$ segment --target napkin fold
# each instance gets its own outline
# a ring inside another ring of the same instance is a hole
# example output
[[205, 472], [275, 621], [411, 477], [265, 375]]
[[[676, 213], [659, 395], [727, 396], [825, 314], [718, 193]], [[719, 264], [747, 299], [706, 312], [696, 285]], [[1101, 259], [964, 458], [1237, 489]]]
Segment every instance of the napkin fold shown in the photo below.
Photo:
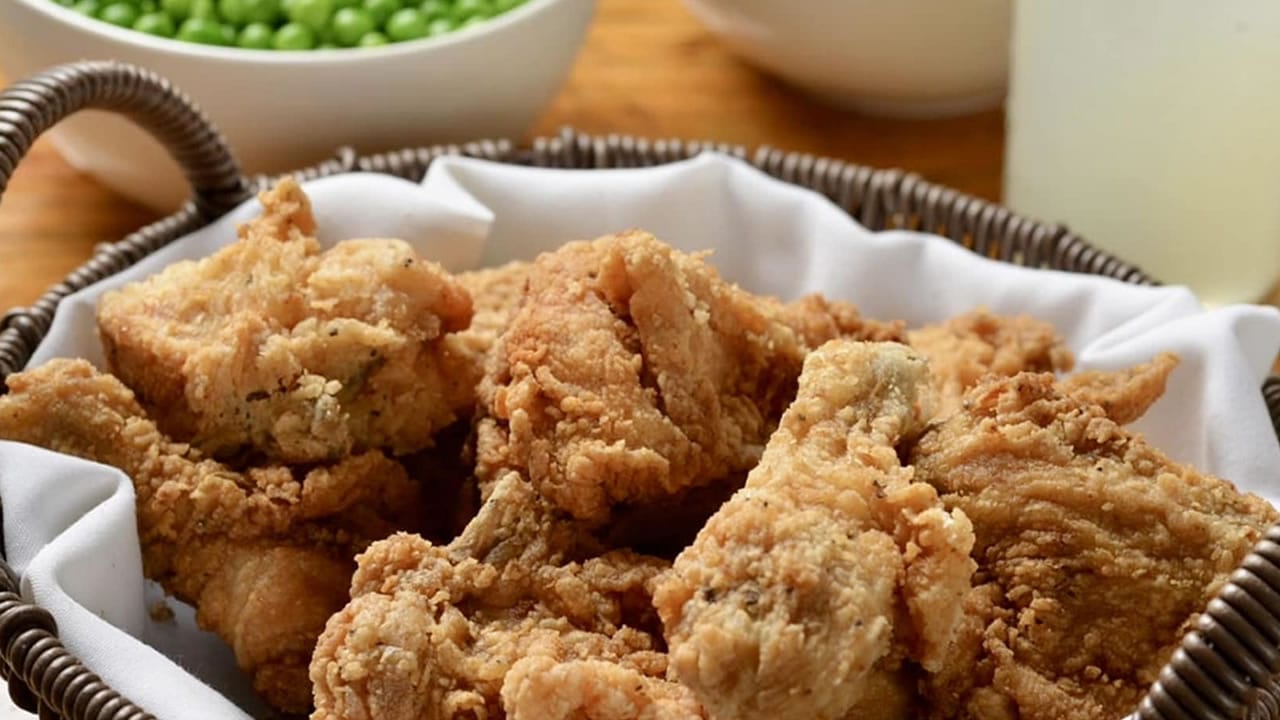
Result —
[[[1100, 277], [1020, 268], [982, 258], [938, 237], [905, 231], [869, 232], [820, 195], [767, 177], [745, 163], [712, 153], [683, 162], [647, 169], [576, 171], [518, 167], [465, 158], [439, 159], [421, 184], [376, 174], [349, 174], [307, 182], [324, 246], [349, 237], [398, 237], [453, 271], [533, 257], [569, 241], [640, 227], [682, 250], [714, 250], [711, 260], [726, 278], [752, 291], [790, 299], [813, 291], [858, 304], [867, 316], [927, 324], [979, 306], [1004, 314], [1027, 313], [1054, 323], [1067, 339], [1082, 369], [1119, 369], [1172, 349], [1183, 357], [1166, 394], [1136, 427], [1169, 455], [1226, 478], [1274, 503], [1280, 500], [1280, 451], [1259, 388], [1280, 348], [1280, 311], [1244, 305], [1206, 311], [1184, 287], [1137, 287]], [[148, 610], [163, 594], [142, 578], [131, 482], [119, 470], [18, 444], [0, 442], [0, 495], [4, 510], [4, 539], [10, 564], [21, 574], [23, 594], [54, 613], [63, 642], [107, 683], [162, 720], [244, 719], [263, 710], [236, 668], [231, 652], [216, 638], [197, 629], [190, 608], [168, 599], [176, 614], [172, 620], [156, 620]], [[94, 322], [95, 301], [106, 291], [147, 276], [175, 261], [206, 255], [235, 240], [235, 226], [258, 214], [258, 202], [249, 201], [223, 218], [157, 252], [132, 268], [66, 298], [30, 365], [58, 357], [81, 357], [104, 366]]]

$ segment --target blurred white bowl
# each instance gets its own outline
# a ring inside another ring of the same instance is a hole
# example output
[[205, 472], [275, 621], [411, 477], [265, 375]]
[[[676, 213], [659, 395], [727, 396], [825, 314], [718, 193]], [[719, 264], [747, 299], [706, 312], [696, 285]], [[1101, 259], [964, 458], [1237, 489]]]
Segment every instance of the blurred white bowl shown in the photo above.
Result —
[[[439, 37], [370, 49], [279, 52], [212, 47], [153, 37], [88, 18], [49, 0], [0, 0], [0, 65], [10, 82], [60, 63], [84, 59], [117, 59], [155, 70], [193, 98], [223, 132], [248, 172], [281, 172], [326, 159], [342, 144], [367, 152], [491, 137], [518, 137], [527, 131], [566, 78], [591, 18], [595, 0], [534, 0], [477, 26]], [[52, 129], [53, 142], [70, 163], [126, 195], [161, 211], [175, 208], [187, 195], [186, 183], [160, 146], [124, 119], [101, 113], [84, 113]]]
[[997, 106], [1003, 99], [1006, 87], [1009, 28], [1012, 0], [724, 0], [684, 0], [694, 15], [742, 57], [832, 104], [877, 114], [916, 117], [931, 117], [961, 114]]

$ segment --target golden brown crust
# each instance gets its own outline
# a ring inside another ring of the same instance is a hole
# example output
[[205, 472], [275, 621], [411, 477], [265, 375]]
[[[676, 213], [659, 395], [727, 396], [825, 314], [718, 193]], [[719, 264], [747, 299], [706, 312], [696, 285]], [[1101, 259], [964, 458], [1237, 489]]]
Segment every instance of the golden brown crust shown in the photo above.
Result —
[[923, 436], [910, 457], [921, 479], [935, 485], [947, 506], [962, 511], [973, 520], [977, 538], [974, 553], [984, 585], [969, 596], [965, 626], [942, 672], [927, 685], [934, 718], [1007, 717], [1034, 720], [1118, 717], [1132, 710], [1195, 617], [1278, 514], [1265, 500], [1238, 492], [1231, 484], [1174, 463], [1135, 434], [1123, 429], [1104, 407], [1066, 393], [1072, 388], [1113, 387], [1111, 409], [1123, 420], [1151, 400], [1152, 378], [1161, 378], [1171, 366], [1167, 358], [1105, 383], [1096, 375], [1083, 384], [1056, 386], [1053, 375], [1028, 373], [982, 382], [965, 397], [964, 409]]
[[287, 179], [261, 196], [263, 215], [241, 227], [239, 241], [203, 260], [178, 262], [146, 280], [104, 295], [98, 307], [99, 329], [111, 371], [137, 392], [140, 400], [168, 435], [190, 442], [216, 457], [235, 457], [248, 452], [291, 463], [330, 461], [365, 449], [386, 449], [399, 455], [429, 446], [433, 434], [471, 406], [476, 377], [452, 333], [466, 327], [472, 314], [469, 294], [434, 263], [423, 261], [403, 241], [384, 239], [352, 240], [320, 253], [309, 204], [297, 183]]
[[945, 419], [958, 409], [965, 392], [989, 375], [1011, 376], [1020, 372], [1067, 372], [1074, 366], [1074, 357], [1052, 324], [1026, 316], [998, 316], [981, 308], [951, 318], [941, 323], [908, 332], [908, 343], [928, 359], [938, 402], [934, 417]]
[[924, 360], [900, 344], [834, 341], [818, 349], [806, 359], [798, 394], [743, 489], [720, 508], [660, 582], [654, 601], [664, 624], [673, 675], [690, 687], [715, 718], [843, 718], [871, 692], [893, 696], [878, 665], [899, 654], [937, 670], [959, 620], [959, 600], [969, 588], [973, 531], [963, 514], [945, 512], [933, 487], [912, 481], [910, 470], [900, 465], [896, 447], [922, 430], [929, 387]]
[[238, 664], [252, 676], [255, 688], [277, 709], [302, 713], [311, 705], [305, 675], [311, 651], [327, 617], [342, 606], [354, 555], [369, 542], [400, 528], [417, 526], [424, 506], [419, 486], [410, 482], [399, 464], [373, 451], [303, 472], [280, 466], [259, 467], [240, 474], [161, 434], [145, 416], [133, 393], [112, 376], [99, 373], [84, 361], [54, 360], [35, 370], [9, 377], [10, 394], [0, 397], [0, 438], [24, 442], [115, 466], [131, 476], [136, 492], [138, 527], [145, 572], [174, 595], [196, 606], [199, 625], [222, 636], [235, 652]]
[[580, 714], [566, 717], [612, 718], [599, 704], [600, 678], [575, 683], [560, 670], [536, 683], [514, 667], [520, 662], [591, 663], [580, 668], [602, 676], [616, 675], [598, 664], [617, 665], [620, 676], [644, 678], [643, 683], [675, 698], [681, 693], [663, 680], [667, 660], [651, 630], [656, 625], [649, 599], [654, 578], [667, 563], [624, 551], [604, 552], [580, 524], [567, 519], [513, 473], [498, 481], [485, 505], [461, 536], [445, 548], [410, 535], [397, 535], [374, 545], [359, 558], [349, 605], [331, 619], [318, 644], [311, 668], [316, 707], [314, 720], [441, 720], [445, 718], [521, 716], [554, 693], [558, 704]]
[[1099, 406], [1109, 419], [1120, 425], [1128, 425], [1143, 416], [1147, 411], [1165, 392], [1168, 379], [1180, 362], [1175, 354], [1166, 352], [1159, 355], [1152, 360], [1120, 372], [1100, 371], [1077, 372], [1059, 381], [1058, 387], [1060, 391], [1084, 404]]
[[477, 474], [484, 483], [511, 469], [519, 470], [542, 493], [577, 518], [603, 523], [616, 506], [657, 502], [690, 488], [734, 478], [752, 467], [792, 395], [808, 343], [840, 334], [877, 336], [893, 330], [860, 318], [853, 307], [812, 297], [786, 307], [772, 299], [755, 297], [724, 281], [700, 257], [680, 253], [639, 231], [572, 244], [540, 257], [529, 270], [526, 296], [501, 338], [479, 393], [483, 414], [477, 429]]

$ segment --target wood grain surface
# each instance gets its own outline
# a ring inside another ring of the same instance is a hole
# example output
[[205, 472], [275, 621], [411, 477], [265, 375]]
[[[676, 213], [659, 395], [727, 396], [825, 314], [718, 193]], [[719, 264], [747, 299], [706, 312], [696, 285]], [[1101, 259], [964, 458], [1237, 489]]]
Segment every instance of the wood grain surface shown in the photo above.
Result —
[[[589, 132], [619, 132], [651, 136], [714, 139], [754, 146], [761, 144], [833, 156], [873, 166], [906, 168], [941, 183], [994, 200], [999, 196], [1004, 121], [999, 111], [948, 120], [909, 121], [864, 117], [827, 107], [742, 64], [695, 22], [679, 0], [600, 0], [597, 16], [569, 80], [533, 132], [550, 133], [567, 124]], [[29, 303], [86, 259], [96, 243], [116, 240], [154, 217], [69, 167], [46, 142], [39, 142], [20, 166], [0, 204], [0, 310]]]

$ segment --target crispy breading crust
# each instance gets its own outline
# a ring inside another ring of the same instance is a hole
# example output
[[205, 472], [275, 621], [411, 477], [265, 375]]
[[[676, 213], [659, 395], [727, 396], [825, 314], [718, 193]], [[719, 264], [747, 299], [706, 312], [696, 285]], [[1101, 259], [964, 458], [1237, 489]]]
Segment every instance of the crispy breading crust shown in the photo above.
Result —
[[988, 375], [1010, 376], [1022, 372], [1065, 372], [1073, 369], [1074, 357], [1057, 331], [1051, 324], [1025, 315], [1013, 316], [995, 315], [984, 309], [977, 309], [951, 318], [943, 322], [907, 332], [908, 343], [928, 359], [937, 398], [935, 418], [944, 419], [959, 409], [964, 393]]
[[[662, 679], [667, 668], [650, 602], [653, 580], [667, 563], [625, 551], [601, 552], [601, 547], [581, 525], [566, 518], [513, 472], [499, 481], [477, 517], [455, 541], [445, 548], [404, 533], [375, 544], [359, 558], [348, 606], [330, 620], [318, 644], [311, 668], [316, 710], [312, 720], [443, 720], [447, 718], [520, 716], [555, 695], [557, 704], [579, 713], [567, 717], [612, 718], [601, 707], [593, 710], [605, 676], [643, 677], [646, 685], [676, 699], [683, 691]], [[517, 664], [536, 658], [550, 667], [584, 661], [597, 680], [574, 683], [571, 665], [531, 683], [524, 670], [512, 674]], [[618, 666], [618, 673], [601, 669], [598, 662]]]
[[252, 453], [289, 463], [331, 461], [352, 452], [381, 448], [399, 455], [429, 446], [432, 434], [455, 420], [459, 410], [470, 409], [477, 376], [453, 333], [469, 325], [472, 304], [466, 291], [437, 265], [420, 259], [403, 241], [386, 239], [350, 240], [320, 254], [308, 199], [294, 181], [287, 179], [260, 196], [264, 214], [240, 228], [240, 240], [203, 260], [178, 262], [146, 280], [103, 295], [98, 308], [99, 329], [111, 371], [131, 387], [163, 431], [220, 458]]
[[417, 527], [425, 506], [420, 486], [409, 481], [399, 464], [375, 451], [353, 456], [303, 472], [282, 466], [265, 466], [238, 473], [159, 433], [125, 385], [80, 360], [53, 360], [40, 368], [8, 377], [9, 394], [0, 397], [0, 439], [25, 442], [118, 467], [131, 477], [136, 490], [138, 529], [146, 575], [160, 582], [168, 592], [196, 606], [198, 624], [221, 635], [235, 651], [238, 664], [252, 676], [255, 687], [271, 705], [289, 712], [305, 712], [311, 704], [305, 674], [313, 646], [327, 618], [343, 604], [354, 555], [372, 541], [398, 529]]
[[878, 336], [896, 333], [895, 327], [862, 320], [851, 306], [810, 298], [786, 307], [772, 299], [755, 297], [726, 282], [699, 256], [682, 254], [641, 231], [571, 244], [539, 257], [528, 273], [526, 296], [499, 341], [479, 393], [483, 415], [477, 427], [477, 474], [484, 483], [513, 468], [523, 474], [547, 497], [575, 517], [603, 524], [619, 505], [647, 504], [671, 497], [688, 488], [737, 477], [755, 465], [764, 444], [792, 396], [809, 340], [824, 340], [833, 335]]
[[[931, 718], [1073, 720], [1119, 717], [1133, 710], [1198, 614], [1278, 514], [1263, 499], [1240, 493], [1229, 483], [1176, 464], [1116, 421], [1135, 419], [1159, 396], [1172, 361], [1165, 358], [1108, 379], [1095, 373], [1081, 381], [1056, 384], [1053, 375], [1028, 373], [982, 382], [965, 396], [962, 410], [923, 436], [910, 456], [920, 479], [936, 486], [946, 505], [972, 517], [977, 537], [974, 553], [980, 568], [975, 588], [966, 601], [964, 625], [941, 671], [926, 682]], [[1110, 388], [1107, 407], [1092, 402], [1099, 388]]]
[[929, 387], [924, 360], [900, 344], [834, 341], [807, 357], [796, 397], [747, 482], [713, 517], [660, 581], [654, 600], [665, 627], [673, 675], [691, 688], [713, 717], [739, 719], [843, 718], [863, 698], [878, 663], [897, 653], [937, 670], [960, 618], [959, 602], [969, 588], [973, 531], [964, 514], [944, 511], [933, 487], [913, 481], [910, 469], [901, 467], [896, 449], [923, 429]]

